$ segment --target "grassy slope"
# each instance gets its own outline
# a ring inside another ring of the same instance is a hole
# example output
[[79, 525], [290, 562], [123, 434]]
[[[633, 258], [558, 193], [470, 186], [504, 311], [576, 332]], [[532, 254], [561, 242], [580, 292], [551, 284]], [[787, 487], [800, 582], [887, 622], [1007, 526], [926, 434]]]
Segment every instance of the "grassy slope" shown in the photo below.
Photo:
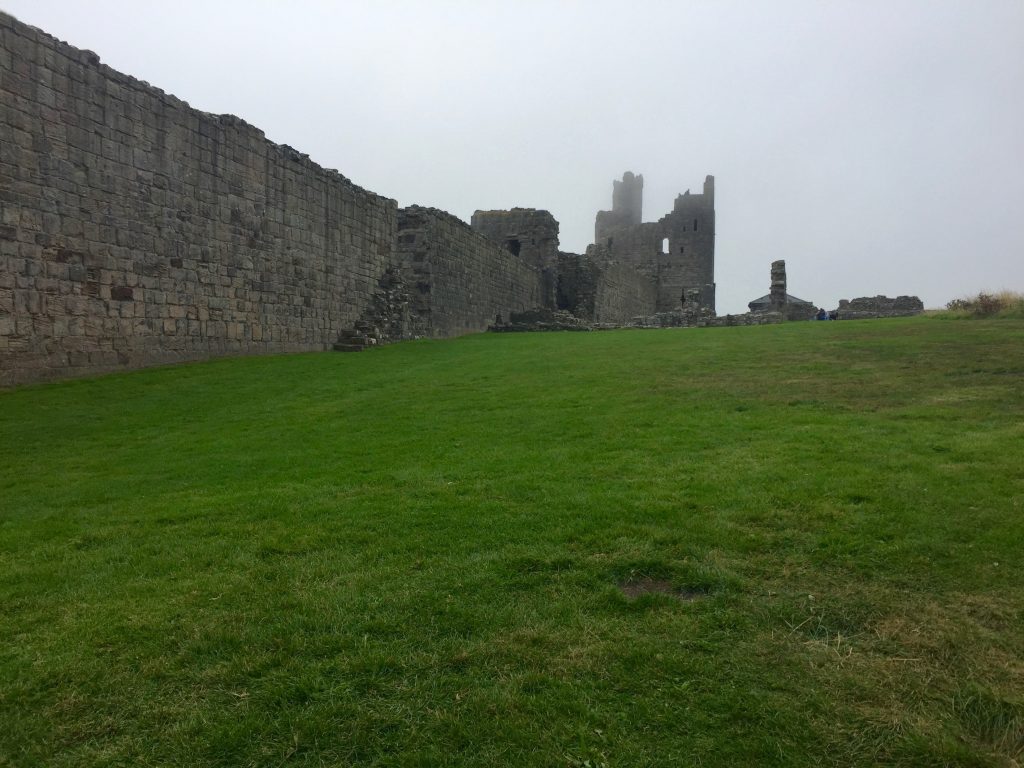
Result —
[[[1024, 509], [1024, 322], [921, 319], [701, 330], [483, 336], [403, 344], [360, 355], [327, 354], [220, 361], [0, 393], [0, 762], [21, 765], [732, 765], [1012, 765], [1024, 746]], [[643, 575], [708, 594], [688, 604], [657, 594], [629, 602], [615, 585]]]

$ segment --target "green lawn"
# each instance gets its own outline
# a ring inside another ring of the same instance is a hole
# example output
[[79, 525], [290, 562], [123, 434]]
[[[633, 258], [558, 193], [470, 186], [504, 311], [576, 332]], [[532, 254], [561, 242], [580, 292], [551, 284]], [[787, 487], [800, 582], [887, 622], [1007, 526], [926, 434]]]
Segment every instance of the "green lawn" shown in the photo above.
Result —
[[[737, 328], [494, 335], [405, 343], [361, 354], [333, 353], [225, 360], [0, 392], [0, 766], [345, 766], [1018, 765], [1024, 751], [1024, 321], [913, 319]], [[628, 598], [619, 587], [659, 581], [675, 591]]]

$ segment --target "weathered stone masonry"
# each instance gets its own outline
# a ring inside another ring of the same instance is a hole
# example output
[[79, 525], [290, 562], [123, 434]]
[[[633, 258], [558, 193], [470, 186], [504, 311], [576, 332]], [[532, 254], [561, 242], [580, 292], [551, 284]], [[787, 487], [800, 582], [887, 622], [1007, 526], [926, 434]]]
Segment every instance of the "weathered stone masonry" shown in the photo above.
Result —
[[538, 306], [552, 307], [556, 301], [559, 251], [559, 224], [548, 211], [529, 208], [514, 208], [510, 210], [486, 211], [476, 211], [471, 220], [472, 228], [525, 262], [540, 273], [541, 289]]
[[[627, 176], [615, 185], [614, 212], [599, 214], [598, 230], [608, 237], [581, 255], [558, 251], [558, 222], [545, 210], [477, 211], [470, 226], [441, 211], [415, 206], [400, 210], [394, 201], [363, 189], [233, 116], [205, 114], [172, 96], [103, 65], [95, 54], [73, 48], [0, 12], [0, 386], [220, 355], [330, 349], [358, 350], [373, 344], [425, 336], [442, 337], [483, 330], [531, 313], [573, 314], [582, 324], [621, 325], [663, 310], [677, 311], [685, 297], [713, 315], [714, 207], [710, 176], [703, 195], [681, 195], [673, 212], [654, 224], [640, 224], [642, 177]], [[655, 236], [668, 237], [680, 253], [659, 253]]]
[[[594, 242], [583, 255], [558, 251], [558, 223], [549, 212], [530, 208], [475, 212], [470, 226], [443, 211], [415, 206], [399, 210], [395, 201], [369, 192], [233, 116], [205, 114], [172, 96], [103, 65], [95, 54], [73, 48], [0, 12], [0, 386], [229, 354], [335, 349], [354, 350], [401, 339], [450, 336], [489, 329], [700, 326], [772, 323], [813, 316], [814, 305], [786, 294], [784, 261], [774, 262], [771, 292], [752, 302], [746, 315], [715, 317], [715, 178], [707, 176], [701, 194], [679, 194], [671, 211], [654, 223], [642, 221], [643, 177], [629, 172], [613, 183], [612, 210], [597, 212]], [[833, 316], [844, 318], [900, 316], [922, 312], [920, 299], [875, 297], [843, 302]]]
[[840, 300], [836, 313], [841, 319], [869, 319], [889, 317], [902, 317], [920, 314], [924, 311], [923, 302], [916, 296], [900, 296], [893, 298], [879, 295], [872, 297], [862, 297], [851, 300]]
[[400, 211], [398, 227], [398, 251], [407, 271], [412, 315], [422, 323], [421, 335], [444, 337], [483, 331], [496, 321], [507, 320], [511, 314], [521, 313], [544, 304], [545, 275], [538, 265], [486, 238], [455, 217], [443, 211], [414, 206]]
[[205, 114], [160, 91], [102, 65], [93, 53], [75, 49], [0, 13], [0, 384], [235, 353], [325, 349], [364, 312], [392, 261], [397, 203], [362, 189], [290, 148], [269, 142], [260, 131], [235, 118]]
[[656, 312], [658, 293], [656, 282], [646, 277], [630, 265], [615, 263], [601, 246], [592, 246], [585, 255], [560, 253], [558, 291], [558, 307], [569, 311], [577, 317], [601, 325], [622, 326], [632, 324], [636, 317], [652, 315]]
[[627, 172], [621, 181], [613, 182], [613, 210], [598, 212], [595, 224], [595, 245], [606, 247], [611, 261], [628, 264], [655, 282], [658, 289], [657, 312], [669, 312], [680, 308], [684, 295], [695, 296], [700, 305], [715, 311], [714, 253], [715, 236], [714, 178], [707, 175], [701, 194], [691, 194], [689, 190], [677, 196], [672, 211], [656, 222], [642, 223], [642, 200], [643, 176]]
[[[568, 311], [581, 320], [598, 325], [625, 325], [638, 315], [655, 313], [658, 299], [657, 276], [637, 268], [636, 264], [619, 262], [606, 246], [598, 244], [590, 246], [584, 255], [558, 251], [558, 223], [548, 211], [515, 207], [511, 211], [476, 211], [472, 218], [471, 227], [495, 243], [523, 259], [540, 274], [541, 286], [540, 300], [536, 306], [542, 309]], [[614, 188], [617, 196], [620, 183], [616, 181]]]

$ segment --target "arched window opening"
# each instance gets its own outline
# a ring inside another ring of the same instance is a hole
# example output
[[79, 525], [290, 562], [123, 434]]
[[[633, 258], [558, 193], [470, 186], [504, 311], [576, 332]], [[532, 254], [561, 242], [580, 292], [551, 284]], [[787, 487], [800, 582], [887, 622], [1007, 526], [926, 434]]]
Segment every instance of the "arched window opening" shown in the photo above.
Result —
[[695, 218], [693, 221], [693, 230], [695, 233], [698, 229], [698, 219]]
[[667, 238], [663, 238], [661, 246], [661, 254], [669, 254], [669, 238], [665, 237]]

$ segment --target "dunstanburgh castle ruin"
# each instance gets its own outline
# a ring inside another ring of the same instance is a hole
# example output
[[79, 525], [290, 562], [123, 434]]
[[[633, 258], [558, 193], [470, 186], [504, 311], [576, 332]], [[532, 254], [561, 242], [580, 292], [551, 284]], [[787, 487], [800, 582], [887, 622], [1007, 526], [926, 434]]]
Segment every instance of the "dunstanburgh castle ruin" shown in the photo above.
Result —
[[[0, 386], [231, 354], [344, 349], [419, 337], [447, 337], [495, 328], [645, 325], [751, 324], [807, 316], [813, 307], [786, 294], [784, 264], [773, 264], [772, 291], [743, 316], [715, 317], [715, 180], [708, 175], [699, 194], [678, 195], [672, 211], [654, 223], [641, 221], [643, 178], [629, 173], [614, 183], [612, 210], [597, 213], [594, 242], [583, 255], [559, 251], [558, 222], [545, 210], [476, 211], [470, 226], [443, 211], [415, 206], [400, 209], [395, 201], [362, 189], [334, 170], [323, 169], [297, 150], [268, 141], [261, 131], [233, 116], [209, 114], [102, 64], [93, 52], [79, 50], [0, 12]], [[851, 317], [920, 312], [919, 300], [877, 298], [847, 305]]]

